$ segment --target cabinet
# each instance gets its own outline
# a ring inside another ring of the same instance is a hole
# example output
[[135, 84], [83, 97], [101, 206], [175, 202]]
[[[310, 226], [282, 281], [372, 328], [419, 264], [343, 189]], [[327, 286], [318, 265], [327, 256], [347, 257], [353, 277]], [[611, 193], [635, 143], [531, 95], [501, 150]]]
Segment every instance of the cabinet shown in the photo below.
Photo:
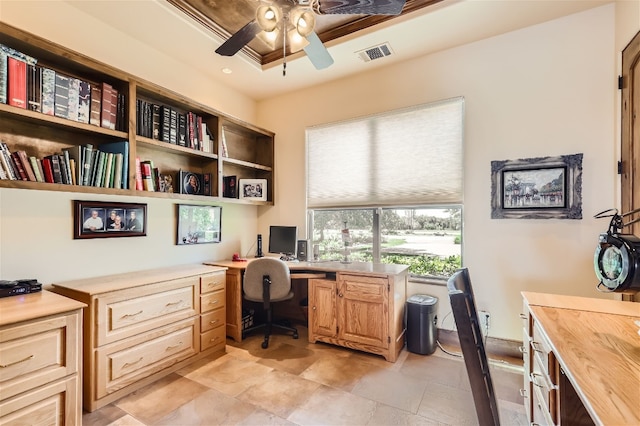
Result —
[[3, 314], [0, 318], [0, 424], [55, 424], [74, 425], [81, 423], [81, 391], [80, 372], [82, 361], [81, 355], [82, 303], [48, 292], [48, 291], [0, 299], [0, 310]]
[[83, 302], [89, 306], [84, 312], [84, 372], [83, 403], [86, 410], [93, 411], [194, 361], [208, 355], [224, 353], [226, 342], [224, 337], [225, 299], [225, 268], [196, 265], [179, 266], [58, 283], [53, 284], [53, 291]]
[[404, 330], [399, 317], [403, 308], [393, 303], [401, 297], [404, 302], [404, 282], [395, 283], [395, 276], [372, 276], [361, 274], [337, 273], [335, 279], [309, 279], [309, 341], [313, 343], [318, 341], [335, 344], [381, 355], [391, 362], [395, 361], [404, 343]]
[[[274, 134], [220, 112], [176, 93], [33, 35], [0, 22], [0, 43], [38, 59], [38, 64], [65, 75], [95, 84], [108, 83], [123, 96], [118, 108], [122, 115], [117, 130], [0, 103], [0, 138], [12, 152], [25, 151], [27, 155], [41, 159], [48, 155], [61, 153], [65, 149], [90, 144], [99, 149], [100, 145], [111, 142], [128, 141], [129, 147], [127, 167], [129, 171], [124, 188], [115, 188], [19, 180], [0, 180], [0, 187], [91, 193], [172, 198], [181, 199], [229, 201], [252, 204], [273, 204]], [[181, 115], [196, 114], [210, 131], [213, 140], [209, 147], [198, 149], [162, 141], [153, 135], [141, 131], [140, 126], [144, 119], [137, 100], [167, 107]], [[238, 179], [267, 179], [267, 201], [222, 199], [224, 176], [234, 176]], [[136, 157], [143, 161], [151, 161], [161, 175], [172, 176], [174, 193], [141, 191], [136, 189]], [[211, 196], [179, 194], [179, 170], [210, 176]]]

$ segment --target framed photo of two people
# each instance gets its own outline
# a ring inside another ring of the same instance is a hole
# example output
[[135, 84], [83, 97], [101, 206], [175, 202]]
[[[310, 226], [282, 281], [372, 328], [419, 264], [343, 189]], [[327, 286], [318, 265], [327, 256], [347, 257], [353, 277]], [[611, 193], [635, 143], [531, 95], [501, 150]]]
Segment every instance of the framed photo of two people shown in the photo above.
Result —
[[146, 236], [147, 222], [147, 204], [139, 204], [108, 202], [86, 201], [74, 200], [74, 239], [100, 238], [142, 236]]

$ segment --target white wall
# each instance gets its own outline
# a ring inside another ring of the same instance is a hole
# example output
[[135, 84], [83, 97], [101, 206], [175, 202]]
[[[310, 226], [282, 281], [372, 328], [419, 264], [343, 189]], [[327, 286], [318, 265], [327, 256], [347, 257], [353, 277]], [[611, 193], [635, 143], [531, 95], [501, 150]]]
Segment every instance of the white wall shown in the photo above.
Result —
[[[479, 307], [492, 314], [491, 336], [521, 341], [522, 333], [518, 315], [521, 311], [520, 291], [535, 291], [599, 297], [592, 262], [598, 234], [607, 228], [606, 221], [592, 219], [596, 212], [616, 206], [616, 173], [616, 87], [615, 4], [610, 4], [578, 14], [412, 60], [328, 84], [265, 101], [259, 104], [259, 121], [277, 134], [276, 156], [278, 163], [276, 188], [278, 196], [275, 207], [262, 209], [258, 228], [264, 230], [270, 223], [285, 221], [305, 229], [304, 170], [305, 127], [457, 96], [465, 97], [464, 265], [469, 267]], [[494, 220], [490, 219], [491, 161], [572, 154], [583, 153], [583, 220]], [[450, 309], [444, 287], [411, 286], [410, 290], [439, 296], [439, 317], [443, 318]]]

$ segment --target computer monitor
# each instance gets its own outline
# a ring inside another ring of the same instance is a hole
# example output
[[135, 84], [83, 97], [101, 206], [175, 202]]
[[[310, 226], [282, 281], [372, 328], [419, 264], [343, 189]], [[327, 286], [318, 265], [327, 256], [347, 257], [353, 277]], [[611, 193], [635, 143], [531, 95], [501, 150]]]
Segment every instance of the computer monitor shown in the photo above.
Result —
[[268, 249], [269, 253], [276, 253], [281, 254], [281, 258], [284, 260], [291, 260], [295, 259], [297, 240], [297, 226], [270, 226], [269, 241], [269, 245]]

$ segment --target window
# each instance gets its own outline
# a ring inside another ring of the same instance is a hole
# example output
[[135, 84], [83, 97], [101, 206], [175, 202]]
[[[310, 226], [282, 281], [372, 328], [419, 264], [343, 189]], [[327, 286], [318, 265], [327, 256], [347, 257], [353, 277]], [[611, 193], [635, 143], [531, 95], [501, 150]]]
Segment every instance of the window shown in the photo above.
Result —
[[[309, 211], [309, 236], [320, 251], [320, 257], [325, 259], [380, 262], [409, 264], [411, 275], [446, 278], [461, 265], [462, 217], [462, 172], [463, 98], [457, 98], [347, 121], [307, 128], [307, 204]], [[344, 229], [349, 229], [345, 247]]]

